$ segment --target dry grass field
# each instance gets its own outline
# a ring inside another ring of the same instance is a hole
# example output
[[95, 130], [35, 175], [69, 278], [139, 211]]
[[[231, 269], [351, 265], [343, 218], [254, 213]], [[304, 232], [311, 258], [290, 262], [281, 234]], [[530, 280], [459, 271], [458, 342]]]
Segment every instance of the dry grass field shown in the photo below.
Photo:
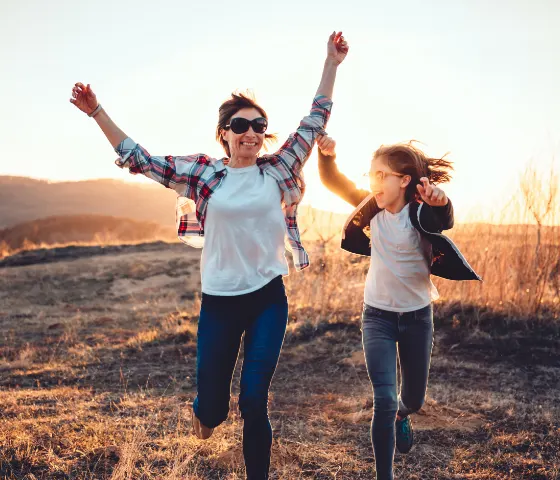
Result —
[[[241, 428], [237, 402], [239, 365], [235, 377], [230, 417], [206, 443], [191, 435], [187, 407], [194, 398], [200, 252], [178, 243], [153, 243], [124, 247], [71, 247], [37, 250], [16, 266], [25, 253], [2, 259], [0, 273], [0, 479], [243, 479], [244, 475], [240, 438]], [[456, 282], [434, 279], [442, 295], [435, 308], [436, 336], [427, 403], [414, 418], [418, 441], [410, 454], [396, 457], [396, 477], [402, 479], [560, 479], [560, 365], [559, 228], [543, 228], [537, 252], [535, 228], [527, 226], [458, 225], [451, 234], [485, 282]], [[293, 272], [286, 280], [290, 301], [290, 323], [269, 401], [274, 433], [271, 479], [374, 479], [369, 427], [372, 411], [372, 394], [361, 349], [360, 312], [367, 260], [342, 252], [332, 243], [309, 242], [313, 265], [301, 274]]]
[[[236, 403], [240, 365], [235, 372], [230, 417], [207, 442], [199, 441], [190, 433], [189, 406], [195, 395], [196, 332], [199, 307], [199, 251], [154, 236], [143, 243], [123, 245], [122, 228], [105, 226], [103, 238], [85, 232], [67, 219], [45, 221], [50, 237], [30, 223], [3, 230], [4, 242], [0, 247], [0, 479], [185, 479], [244, 479], [240, 417]], [[547, 186], [528, 169], [513, 207], [519, 214], [518, 221], [457, 225], [449, 234], [485, 282], [454, 282], [433, 278], [442, 297], [435, 304], [436, 333], [427, 403], [413, 418], [417, 441], [409, 455], [396, 457], [396, 479], [560, 479], [560, 229], [558, 204], [557, 177], [551, 175]], [[285, 278], [290, 304], [289, 326], [269, 402], [274, 437], [271, 479], [370, 479], [375, 477], [369, 431], [373, 401], [361, 346], [360, 315], [368, 260], [338, 250], [340, 218], [308, 210], [301, 222], [312, 261], [311, 268]], [[68, 224], [71, 232], [69, 245], [60, 226]]]

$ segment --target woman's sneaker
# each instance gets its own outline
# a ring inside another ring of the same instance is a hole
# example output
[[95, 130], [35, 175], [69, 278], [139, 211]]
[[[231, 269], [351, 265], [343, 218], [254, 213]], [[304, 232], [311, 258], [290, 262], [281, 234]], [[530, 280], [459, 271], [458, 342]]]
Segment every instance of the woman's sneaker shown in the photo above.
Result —
[[396, 446], [398, 451], [403, 454], [408, 453], [411, 449], [413, 445], [413, 441], [414, 435], [411, 421], [409, 416], [408, 416], [401, 420], [396, 419]]

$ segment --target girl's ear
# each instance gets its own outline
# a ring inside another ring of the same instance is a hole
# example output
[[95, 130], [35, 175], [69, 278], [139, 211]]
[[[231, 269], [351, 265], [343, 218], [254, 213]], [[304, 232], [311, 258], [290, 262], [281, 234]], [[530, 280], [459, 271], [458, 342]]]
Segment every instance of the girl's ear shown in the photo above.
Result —
[[401, 187], [406, 188], [411, 182], [412, 181], [412, 177], [410, 175], [406, 175], [401, 178]]

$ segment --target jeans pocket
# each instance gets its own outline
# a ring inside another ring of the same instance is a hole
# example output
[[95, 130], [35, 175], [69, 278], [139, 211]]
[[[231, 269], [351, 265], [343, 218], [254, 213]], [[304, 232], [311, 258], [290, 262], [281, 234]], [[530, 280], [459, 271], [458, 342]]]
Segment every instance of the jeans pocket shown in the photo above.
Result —
[[367, 315], [370, 314], [373, 309], [374, 308], [365, 303], [363, 303], [363, 306], [362, 311], [363, 315]]
[[414, 318], [416, 322], [421, 323], [425, 323], [429, 324], [433, 323], [433, 304], [430, 304], [414, 312]]
[[382, 324], [384, 319], [382, 310], [380, 310], [364, 303], [362, 315], [361, 320], [361, 331], [363, 332], [365, 328], [369, 326], [369, 328], [374, 327], [378, 327], [381, 322]]
[[385, 311], [379, 309], [375, 307], [373, 307], [365, 303], [363, 305], [363, 313], [362, 318], [374, 319], [377, 318], [384, 318]]

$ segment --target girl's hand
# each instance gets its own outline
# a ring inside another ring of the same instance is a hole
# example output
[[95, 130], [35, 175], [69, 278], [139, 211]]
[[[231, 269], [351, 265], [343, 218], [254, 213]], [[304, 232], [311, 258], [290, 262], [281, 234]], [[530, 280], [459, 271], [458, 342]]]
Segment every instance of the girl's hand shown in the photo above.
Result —
[[431, 206], [445, 206], [448, 202], [448, 198], [443, 190], [429, 183], [429, 178], [423, 177], [419, 179], [422, 183], [422, 185], [418, 184], [417, 187], [419, 193], [421, 197], [424, 202]]
[[342, 32], [333, 32], [330, 36], [328, 41], [327, 56], [327, 60], [333, 60], [338, 66], [344, 60], [349, 50], [349, 46], [342, 35]]
[[321, 135], [318, 139], [317, 144], [320, 150], [323, 154], [327, 156], [331, 156], [335, 155], [335, 151], [336, 141], [329, 136]]
[[75, 84], [72, 90], [72, 97], [69, 101], [72, 103], [79, 109], [87, 114], [89, 114], [97, 108], [98, 104], [96, 97], [89, 84], [86, 86], [79, 82]]

